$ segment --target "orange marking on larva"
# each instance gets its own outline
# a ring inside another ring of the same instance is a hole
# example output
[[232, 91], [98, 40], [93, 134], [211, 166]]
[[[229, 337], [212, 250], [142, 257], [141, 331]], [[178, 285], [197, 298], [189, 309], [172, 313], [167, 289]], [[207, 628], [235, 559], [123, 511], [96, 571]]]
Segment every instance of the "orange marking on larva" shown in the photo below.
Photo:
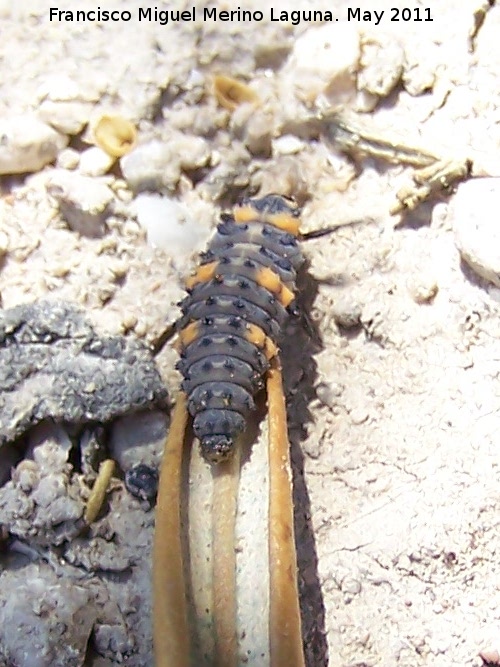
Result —
[[236, 223], [245, 223], [255, 221], [263, 222], [271, 225], [283, 231], [290, 233], [295, 236], [299, 235], [300, 220], [287, 213], [283, 213], [267, 214], [256, 209], [250, 205], [243, 205], [245, 206], [236, 207], [234, 211], [234, 219]]
[[179, 339], [180, 347], [183, 348], [187, 347], [190, 343], [194, 342], [199, 336], [200, 330], [199, 322], [195, 321], [190, 323], [183, 329], [179, 333]]
[[262, 214], [257, 211], [253, 206], [249, 205], [235, 207], [233, 216], [236, 223], [244, 223], [258, 220], [262, 218]]
[[285, 308], [288, 306], [294, 301], [295, 297], [294, 293], [290, 290], [287, 286], [283, 285], [279, 296], [279, 299], [281, 303]]
[[282, 305], [286, 308], [295, 298], [294, 293], [282, 283], [280, 276], [269, 267], [265, 267], [258, 270], [256, 274], [256, 281], [258, 285], [266, 289], [277, 297]]
[[211, 280], [215, 275], [218, 264], [217, 260], [200, 266], [197, 270], [194, 275], [190, 276], [186, 281], [186, 289], [189, 290], [193, 289], [197, 284], [207, 282]]
[[263, 267], [256, 272], [256, 276], [255, 278], [258, 285], [266, 289], [273, 294], [278, 295], [280, 294], [282, 287], [281, 279], [278, 274], [268, 267]]
[[265, 333], [261, 328], [253, 324], [248, 324], [247, 329], [246, 340], [264, 351], [267, 359], [269, 360], [276, 356], [278, 349], [276, 345]]
[[265, 218], [268, 223], [279, 229], [287, 232], [295, 236], [299, 235], [300, 220], [286, 213], [276, 213], [278, 214], [269, 215]]

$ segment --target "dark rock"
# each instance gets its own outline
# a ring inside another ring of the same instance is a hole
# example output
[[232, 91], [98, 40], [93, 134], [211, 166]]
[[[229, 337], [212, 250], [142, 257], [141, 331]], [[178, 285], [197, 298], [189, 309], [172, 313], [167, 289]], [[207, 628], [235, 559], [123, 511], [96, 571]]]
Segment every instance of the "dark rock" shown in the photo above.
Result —
[[151, 501], [156, 497], [158, 485], [158, 474], [157, 470], [146, 464], [139, 464], [126, 472], [125, 477], [125, 485], [128, 491], [134, 496], [142, 500]]
[[96, 334], [80, 310], [70, 303], [45, 301], [19, 306], [9, 310], [0, 310], [0, 440], [0, 446], [19, 437], [29, 428], [46, 419], [71, 423], [106, 422], [131, 411], [153, 407], [165, 407], [167, 403], [167, 390], [163, 384], [150, 350], [140, 342], [120, 336], [102, 337]]

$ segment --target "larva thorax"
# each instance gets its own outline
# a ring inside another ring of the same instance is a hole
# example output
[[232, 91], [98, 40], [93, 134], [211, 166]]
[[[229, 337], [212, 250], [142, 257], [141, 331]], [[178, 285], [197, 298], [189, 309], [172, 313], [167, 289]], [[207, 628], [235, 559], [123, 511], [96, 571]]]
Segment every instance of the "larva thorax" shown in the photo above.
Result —
[[187, 394], [189, 411], [193, 418], [193, 429], [200, 442], [203, 456], [212, 463], [229, 458], [233, 450], [235, 437], [244, 429], [247, 416], [254, 408], [254, 396], [261, 388], [272, 358], [276, 355], [285, 322], [290, 312], [296, 312], [295, 299], [296, 271], [304, 260], [298, 242], [300, 210], [294, 202], [278, 195], [269, 195], [262, 198], [245, 200], [231, 215], [225, 215], [201, 260], [198, 271], [186, 281], [188, 295], [181, 303], [182, 317], [178, 325], [181, 357], [177, 367], [183, 375], [182, 389]]

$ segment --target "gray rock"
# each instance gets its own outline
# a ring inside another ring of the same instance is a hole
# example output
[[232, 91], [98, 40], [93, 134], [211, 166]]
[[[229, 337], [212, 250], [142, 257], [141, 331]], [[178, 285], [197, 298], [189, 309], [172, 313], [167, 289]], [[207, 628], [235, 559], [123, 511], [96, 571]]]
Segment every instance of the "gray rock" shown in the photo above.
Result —
[[88, 585], [79, 585], [69, 579], [60, 578], [55, 575], [48, 566], [32, 564], [23, 569], [22, 582], [15, 571], [4, 570], [0, 577], [0, 660], [5, 659], [9, 665], [23, 665], [23, 667], [79, 667], [84, 664], [90, 635], [100, 609], [95, 603], [95, 596]]
[[114, 662], [122, 662], [125, 656], [129, 655], [134, 650], [134, 642], [133, 638], [125, 625], [96, 624], [94, 635], [94, 644], [97, 652], [101, 655], [110, 659]]
[[97, 570], [102, 570], [110, 572], [123, 572], [132, 566], [134, 559], [131, 553], [125, 553], [120, 545], [102, 538], [103, 537], [95, 537], [90, 540], [79, 538], [72, 540], [65, 550], [65, 559], [71, 564], [81, 567], [90, 572]]
[[96, 334], [80, 310], [71, 304], [60, 302], [41, 302], [18, 306], [12, 309], [0, 311], [0, 440], [0, 446], [19, 437], [29, 428], [46, 419], [80, 424], [92, 421], [105, 422], [129, 412], [158, 406], [165, 407], [167, 394], [151, 353], [142, 343], [119, 336], [102, 338]]
[[101, 237], [105, 232], [105, 221], [111, 211], [114, 195], [111, 189], [104, 183], [96, 179], [73, 172], [62, 170], [56, 170], [52, 176], [47, 187], [49, 193], [55, 200], [64, 220], [72, 230], [88, 237]]
[[58, 154], [68, 144], [68, 138], [34, 116], [27, 114], [5, 119], [0, 119], [0, 175], [33, 172], [37, 171], [55, 160]]
[[125, 416], [116, 420], [111, 429], [109, 444], [110, 454], [118, 463], [125, 472], [141, 462], [157, 468], [160, 463], [167, 431], [167, 422], [165, 414], [156, 410], [129, 416]]
[[77, 476], [72, 476], [72, 465], [68, 463], [69, 447], [61, 436], [63, 430], [60, 425], [45, 423], [33, 428], [34, 437], [30, 437], [30, 445], [26, 456], [33, 455], [33, 459], [26, 458], [18, 464], [12, 473], [12, 479], [0, 489], [0, 513], [3, 525], [9, 533], [32, 545], [44, 547], [61, 544], [75, 536], [81, 530], [81, 520], [84, 510], [84, 502], [81, 484]]

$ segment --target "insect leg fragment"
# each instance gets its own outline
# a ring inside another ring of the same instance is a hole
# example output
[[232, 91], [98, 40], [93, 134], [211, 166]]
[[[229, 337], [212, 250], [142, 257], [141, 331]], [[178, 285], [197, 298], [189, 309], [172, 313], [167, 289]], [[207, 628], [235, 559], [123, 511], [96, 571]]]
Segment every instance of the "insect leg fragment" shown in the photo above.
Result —
[[180, 507], [181, 499], [181, 472], [185, 433], [188, 417], [186, 396], [180, 391], [175, 407], [161, 467], [157, 503], [153, 558], [153, 636], [155, 667], [189, 667], [190, 662], [189, 657], [190, 653], [181, 536]]
[[290, 449], [287, 430], [286, 410], [279, 359], [275, 356], [267, 377], [269, 436], [269, 556], [270, 578], [270, 639], [271, 667], [304, 667], [300, 613], [297, 578], [297, 563], [294, 534], [292, 476], [289, 453]]

